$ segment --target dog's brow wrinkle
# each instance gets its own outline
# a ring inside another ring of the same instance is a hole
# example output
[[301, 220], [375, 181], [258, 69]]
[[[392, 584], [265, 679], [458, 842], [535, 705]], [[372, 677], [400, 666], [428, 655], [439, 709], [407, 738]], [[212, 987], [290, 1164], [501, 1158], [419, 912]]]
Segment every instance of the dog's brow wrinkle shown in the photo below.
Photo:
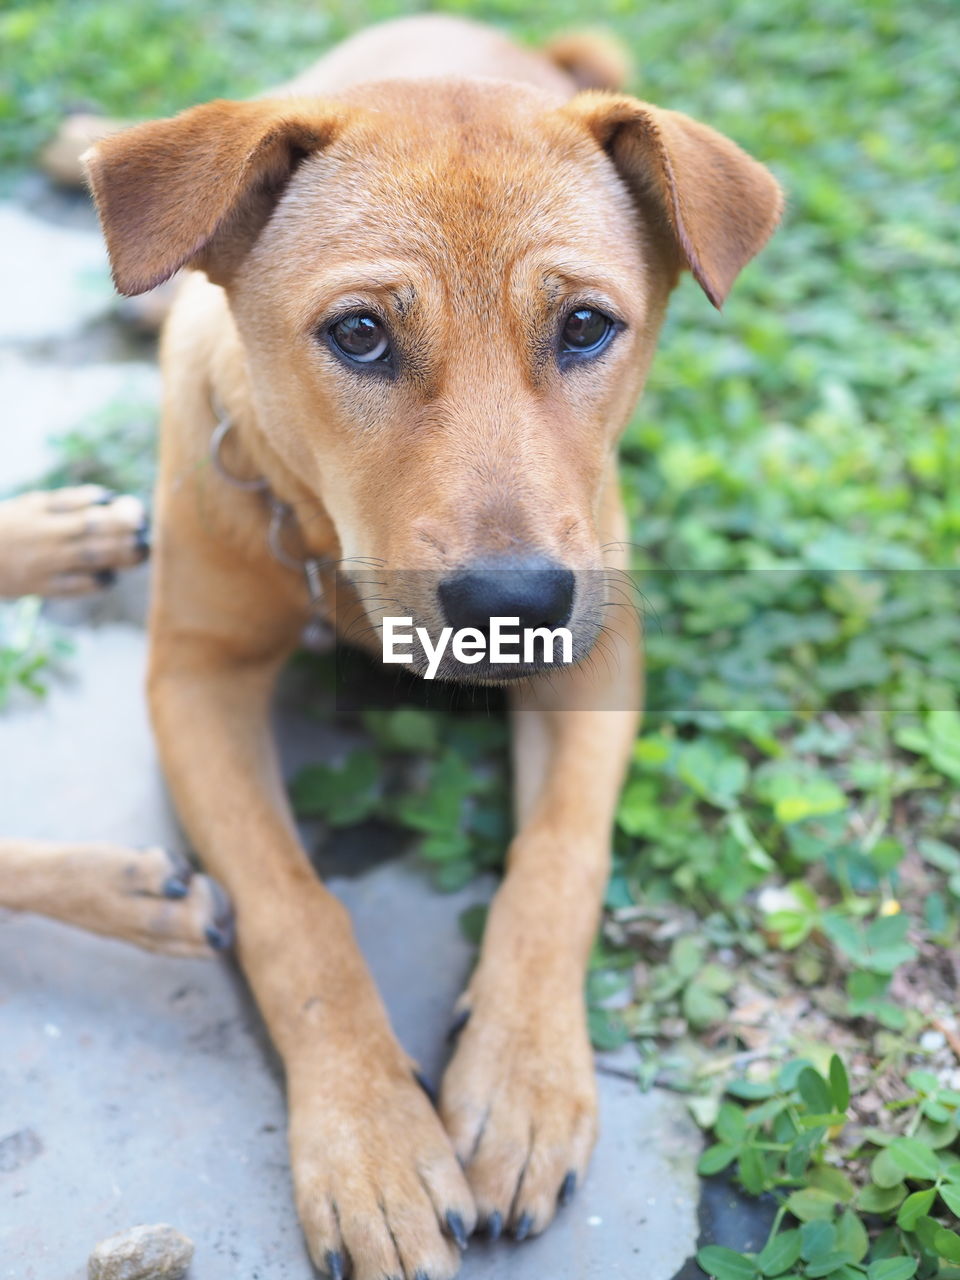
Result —
[[398, 315], [403, 319], [413, 307], [417, 300], [416, 289], [411, 283], [393, 291], [391, 296]]

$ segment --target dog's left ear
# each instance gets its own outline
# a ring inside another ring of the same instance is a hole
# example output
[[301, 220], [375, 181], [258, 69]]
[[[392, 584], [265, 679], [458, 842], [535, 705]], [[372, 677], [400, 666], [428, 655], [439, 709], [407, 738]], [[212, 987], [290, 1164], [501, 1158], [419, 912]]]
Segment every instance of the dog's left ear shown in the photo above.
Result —
[[627, 96], [596, 92], [578, 93], [560, 112], [586, 129], [612, 161], [635, 198], [668, 228], [682, 264], [689, 268], [713, 305], [720, 308], [740, 270], [759, 252], [777, 225], [783, 209], [783, 192], [770, 172], [723, 135], [681, 113], [662, 109]]

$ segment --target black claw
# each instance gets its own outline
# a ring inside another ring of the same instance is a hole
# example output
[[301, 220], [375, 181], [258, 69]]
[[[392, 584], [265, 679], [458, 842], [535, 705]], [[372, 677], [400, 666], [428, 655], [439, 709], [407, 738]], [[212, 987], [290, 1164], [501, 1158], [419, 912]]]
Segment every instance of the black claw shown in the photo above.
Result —
[[455, 1041], [469, 1020], [471, 1015], [472, 1010], [468, 1008], [460, 1011], [455, 1017], [449, 1028], [447, 1035], [447, 1040], [450, 1044]]
[[433, 1106], [436, 1108], [438, 1100], [436, 1091], [433, 1085], [420, 1072], [414, 1071], [414, 1077], [416, 1081], [428, 1098]]
[[212, 949], [216, 951], [224, 951], [230, 948], [232, 938], [214, 926], [209, 926], [204, 930], [206, 940]]
[[92, 505], [98, 505], [102, 506], [111, 504], [118, 496], [117, 492], [106, 488], [99, 497], [95, 499]]
[[234, 919], [231, 904], [225, 893], [215, 881], [211, 881], [211, 893], [213, 901], [214, 913], [212, 925], [206, 931], [207, 940], [215, 950], [225, 950], [231, 947], [234, 941]]
[[463, 1220], [460, 1214], [450, 1210], [446, 1215], [446, 1223], [450, 1233], [458, 1247], [463, 1252], [468, 1246], [468, 1239]]
[[145, 519], [139, 528], [135, 531], [134, 538], [134, 546], [141, 562], [145, 560], [149, 557], [151, 548], [150, 537], [150, 529], [149, 522]]
[[495, 1210], [488, 1218], [486, 1222], [486, 1234], [490, 1240], [495, 1240], [499, 1239], [502, 1233], [503, 1221], [501, 1213]]
[[185, 881], [177, 875], [171, 875], [164, 882], [162, 888], [163, 896], [169, 899], [181, 899], [187, 896], [189, 891], [189, 887]]
[[558, 1199], [559, 1203], [562, 1207], [567, 1205], [572, 1199], [576, 1189], [576, 1184], [577, 1180], [576, 1175], [573, 1171], [569, 1171], [564, 1178], [558, 1194]]
[[97, 571], [94, 575], [94, 580], [100, 586], [106, 588], [111, 586], [115, 583], [117, 575], [115, 570], [111, 569], [104, 569]]
[[527, 1238], [533, 1225], [533, 1219], [530, 1213], [525, 1212], [518, 1221], [513, 1233], [515, 1240], [519, 1242]]
[[194, 872], [194, 868], [187, 858], [177, 851], [167, 849], [167, 855], [168, 861], [172, 869], [172, 875], [177, 878], [186, 882], [192, 878]]
[[326, 1255], [325, 1262], [326, 1269], [329, 1274], [331, 1280], [343, 1280], [344, 1272], [344, 1264], [343, 1255], [338, 1251], [328, 1251]]
[[212, 949], [219, 952], [228, 950], [232, 947], [234, 940], [234, 931], [232, 921], [228, 920], [207, 926], [204, 932], [206, 940]]

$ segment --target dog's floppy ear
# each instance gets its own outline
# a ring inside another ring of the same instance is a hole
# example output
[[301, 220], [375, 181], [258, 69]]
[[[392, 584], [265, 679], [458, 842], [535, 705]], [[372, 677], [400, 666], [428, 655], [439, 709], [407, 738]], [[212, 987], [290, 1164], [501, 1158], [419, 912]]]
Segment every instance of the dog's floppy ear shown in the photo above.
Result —
[[292, 99], [245, 102], [215, 101], [186, 111], [174, 118], [137, 125], [102, 141], [85, 154], [84, 161], [107, 243], [115, 283], [120, 293], [134, 295], [150, 290], [187, 264], [201, 267], [221, 284], [239, 255], [252, 243], [297, 164], [304, 156], [328, 144], [343, 126], [343, 108]]
[[563, 113], [585, 127], [611, 159], [635, 198], [658, 216], [669, 230], [683, 266], [688, 267], [714, 306], [720, 308], [740, 270], [758, 253], [775, 229], [783, 208], [783, 193], [770, 172], [723, 135], [681, 113], [662, 109], [627, 96], [585, 91], [561, 108]]

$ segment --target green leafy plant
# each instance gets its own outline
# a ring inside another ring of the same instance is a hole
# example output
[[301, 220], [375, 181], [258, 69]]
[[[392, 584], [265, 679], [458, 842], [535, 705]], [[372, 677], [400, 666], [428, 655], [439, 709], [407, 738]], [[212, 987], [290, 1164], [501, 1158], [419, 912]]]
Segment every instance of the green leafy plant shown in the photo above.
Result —
[[388, 822], [416, 837], [420, 855], [430, 865], [436, 886], [447, 891], [460, 887], [482, 868], [500, 866], [508, 833], [506, 780], [502, 756], [505, 734], [501, 721], [476, 717], [462, 719], [403, 705], [392, 710], [372, 710], [363, 717], [372, 745], [355, 750], [342, 763], [310, 765], [295, 778], [290, 791], [295, 808], [301, 816], [322, 818], [333, 827], [373, 818]]
[[70, 654], [71, 646], [66, 636], [49, 626], [41, 616], [42, 601], [38, 598], [30, 597], [11, 604], [0, 603], [0, 710], [5, 708], [18, 690], [39, 698], [46, 692], [46, 679]]
[[844, 1063], [834, 1054], [825, 1077], [804, 1059], [790, 1061], [771, 1082], [732, 1081], [712, 1127], [716, 1140], [701, 1156], [700, 1173], [710, 1177], [733, 1167], [740, 1184], [753, 1195], [770, 1194], [779, 1204], [767, 1241], [756, 1255], [709, 1244], [698, 1250], [698, 1263], [714, 1280], [757, 1280], [761, 1277], [833, 1277], [837, 1280], [908, 1280], [912, 1277], [955, 1277], [960, 1255], [960, 1235], [953, 1229], [960, 1206], [960, 1163], [953, 1148], [958, 1132], [954, 1114], [960, 1095], [941, 1088], [936, 1076], [918, 1070], [907, 1076], [918, 1092], [897, 1105], [913, 1116], [907, 1127], [915, 1137], [884, 1130], [859, 1130], [850, 1122], [851, 1088]]
[[77, 427], [52, 441], [58, 461], [30, 487], [49, 488], [95, 483], [119, 493], [134, 493], [146, 498], [153, 491], [156, 469], [157, 431], [157, 412], [154, 406], [124, 399], [116, 401]]

